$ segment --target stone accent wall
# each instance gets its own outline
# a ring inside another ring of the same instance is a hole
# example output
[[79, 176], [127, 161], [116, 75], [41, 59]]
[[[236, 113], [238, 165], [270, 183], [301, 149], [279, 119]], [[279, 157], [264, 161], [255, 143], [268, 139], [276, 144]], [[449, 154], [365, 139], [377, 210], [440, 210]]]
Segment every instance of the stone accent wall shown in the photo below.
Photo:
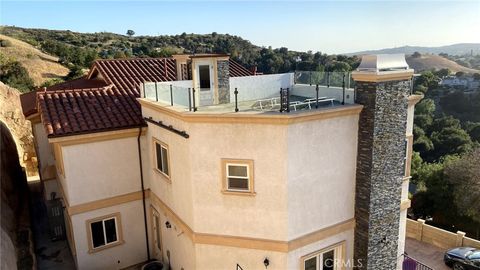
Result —
[[356, 197], [355, 214], [356, 222], [354, 246], [354, 257], [356, 263], [360, 262], [364, 265], [357, 269], [396, 269], [399, 231], [401, 192], [401, 188], [404, 171], [404, 154], [407, 117], [408, 97], [410, 89], [410, 80], [375, 83], [371, 82], [356, 82], [357, 103], [364, 105], [359, 121], [356, 184]]
[[218, 85], [218, 94], [219, 102], [220, 104], [225, 103], [229, 103], [230, 101], [229, 76], [230, 78], [229, 71], [229, 61], [227, 60], [218, 60], [217, 63]]

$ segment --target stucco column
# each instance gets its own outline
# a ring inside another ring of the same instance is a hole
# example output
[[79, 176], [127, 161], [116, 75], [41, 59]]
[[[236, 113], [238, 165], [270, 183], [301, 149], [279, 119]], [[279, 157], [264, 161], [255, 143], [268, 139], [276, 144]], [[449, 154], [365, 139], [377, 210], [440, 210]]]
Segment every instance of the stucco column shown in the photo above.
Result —
[[358, 71], [353, 72], [352, 76], [355, 81], [356, 102], [364, 106], [359, 119], [357, 162], [355, 208], [356, 223], [354, 245], [354, 257], [357, 269], [369, 269], [376, 270], [397, 268], [398, 245], [402, 183], [405, 171], [405, 139], [407, 120], [408, 97], [410, 93], [413, 70], [409, 69], [403, 55], [379, 55], [364, 57]]

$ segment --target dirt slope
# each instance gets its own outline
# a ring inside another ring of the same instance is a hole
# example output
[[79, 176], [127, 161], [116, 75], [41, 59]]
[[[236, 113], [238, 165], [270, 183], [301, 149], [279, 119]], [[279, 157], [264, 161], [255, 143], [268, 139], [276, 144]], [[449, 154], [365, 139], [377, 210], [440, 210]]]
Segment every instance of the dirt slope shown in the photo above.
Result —
[[18, 90], [10, 87], [1, 82], [0, 83], [0, 121], [4, 123], [10, 131], [16, 143], [21, 166], [26, 167], [27, 177], [33, 177], [37, 175], [37, 161], [33, 141], [33, 137], [30, 122], [26, 120], [22, 112], [19, 95], [20, 95]]
[[425, 70], [436, 69], [448, 68], [450, 71], [455, 72], [462, 71], [468, 73], [480, 73], [480, 70], [471, 69], [460, 65], [455, 62], [440, 56], [436, 55], [423, 55], [417, 58], [410, 56], [406, 58], [408, 65], [416, 71], [414, 72], [420, 72]]
[[6, 47], [0, 47], [0, 54], [10, 59], [18, 61], [26, 68], [31, 78], [37, 86], [50, 79], [62, 77], [67, 75], [69, 71], [68, 69], [57, 62], [58, 58], [44, 53], [29, 44], [13, 38], [0, 34], [0, 40], [9, 40], [12, 46]]

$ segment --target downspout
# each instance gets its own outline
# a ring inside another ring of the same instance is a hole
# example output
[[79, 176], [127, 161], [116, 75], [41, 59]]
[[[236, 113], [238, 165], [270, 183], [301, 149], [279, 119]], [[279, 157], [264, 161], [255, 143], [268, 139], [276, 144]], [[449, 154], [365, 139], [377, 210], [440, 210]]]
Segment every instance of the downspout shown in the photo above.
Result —
[[140, 176], [141, 184], [142, 195], [143, 211], [144, 220], [145, 234], [146, 243], [147, 257], [147, 261], [151, 261], [150, 254], [149, 241], [148, 232], [147, 217], [146, 210], [145, 191], [144, 186], [143, 169], [141, 152], [141, 148], [140, 139], [142, 131], [142, 127], [139, 127], [139, 132], [137, 138], [137, 143], [139, 159]]

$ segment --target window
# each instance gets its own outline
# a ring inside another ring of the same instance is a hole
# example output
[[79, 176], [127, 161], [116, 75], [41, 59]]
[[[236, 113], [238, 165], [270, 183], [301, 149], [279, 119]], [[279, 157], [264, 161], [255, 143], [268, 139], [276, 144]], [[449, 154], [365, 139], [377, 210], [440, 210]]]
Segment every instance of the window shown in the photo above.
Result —
[[222, 172], [223, 192], [229, 193], [231, 192], [238, 193], [254, 194], [253, 183], [253, 160], [238, 160], [222, 159]]
[[92, 252], [123, 243], [121, 238], [120, 213], [115, 214], [98, 218], [87, 221], [87, 226], [89, 234], [89, 242], [90, 252]]
[[406, 138], [404, 142], [404, 176], [409, 176], [409, 167], [408, 169], [409, 161], [409, 138]]
[[310, 255], [305, 256], [303, 259], [303, 270], [339, 270], [342, 266], [341, 255], [343, 248], [343, 243], [334, 247], [331, 247], [314, 253]]
[[155, 151], [154, 160], [154, 164], [156, 171], [160, 172], [168, 178], [170, 174], [169, 162], [168, 149], [167, 145], [160, 142], [156, 140], [154, 140]]

